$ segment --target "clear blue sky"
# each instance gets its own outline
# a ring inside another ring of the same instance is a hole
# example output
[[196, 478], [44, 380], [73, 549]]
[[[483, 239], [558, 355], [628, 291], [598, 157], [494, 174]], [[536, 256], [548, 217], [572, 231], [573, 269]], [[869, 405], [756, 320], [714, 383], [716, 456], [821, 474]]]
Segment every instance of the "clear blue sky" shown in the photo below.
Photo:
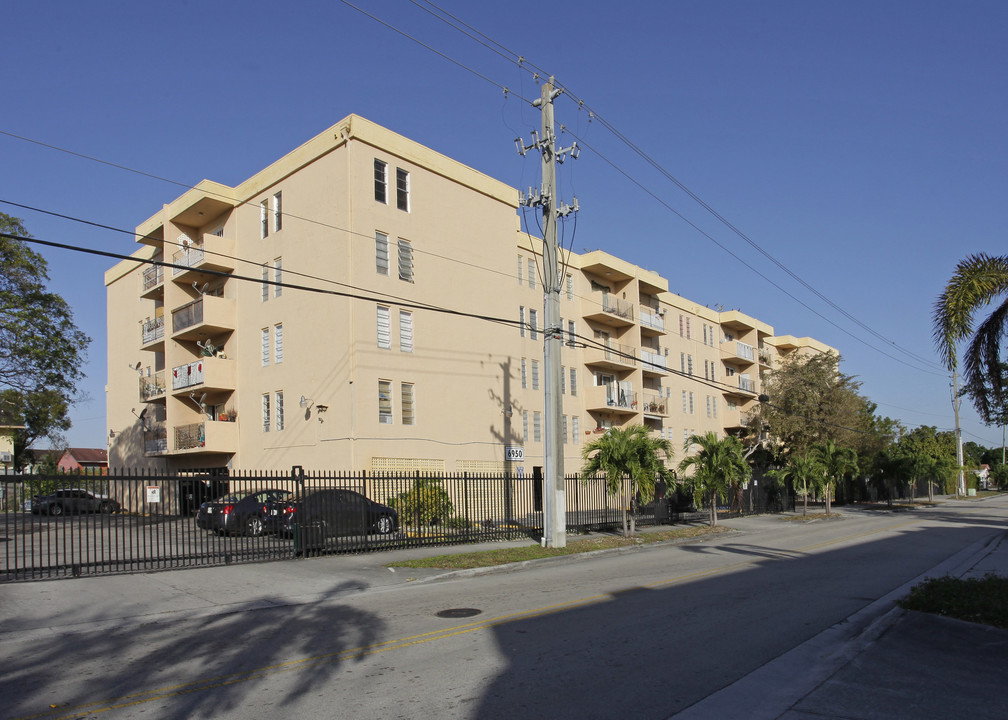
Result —
[[[568, 98], [557, 101], [557, 119], [591, 147], [561, 168], [562, 189], [581, 203], [573, 250], [601, 248], [668, 277], [672, 291], [711, 307], [737, 308], [772, 325], [779, 334], [811, 335], [841, 350], [843, 372], [857, 376], [879, 412], [907, 424], [953, 428], [949, 380], [931, 346], [931, 306], [960, 259], [971, 252], [1006, 253], [1008, 158], [1006, 72], [1008, 68], [1008, 2], [855, 1], [841, 2], [555, 2], [543, 7], [441, 0], [437, 5], [547, 72], [746, 236], [724, 225]], [[4, 9], [5, 105], [0, 130], [188, 185], [205, 178], [235, 185], [348, 114], [358, 113], [517, 188], [537, 184], [538, 159], [518, 157], [512, 140], [538, 126], [538, 113], [521, 100], [540, 93], [529, 73], [425, 11], [426, 2], [361, 0], [359, 6], [452, 59], [446, 59], [340, 2], [98, 2], [88, 3], [15, 3]], [[0, 134], [0, 198], [130, 230], [184, 190], [178, 186]], [[72, 446], [105, 447], [105, 271], [112, 261], [45, 248], [54, 288], [72, 304], [78, 325], [93, 338], [83, 389], [90, 396], [73, 411]], [[124, 253], [137, 249], [131, 237], [0, 204], [0, 211], [21, 217], [38, 237]], [[999, 447], [1002, 430], [983, 427], [966, 401], [963, 413], [964, 439]], [[839, 307], [839, 312], [758, 251], [754, 244]]]

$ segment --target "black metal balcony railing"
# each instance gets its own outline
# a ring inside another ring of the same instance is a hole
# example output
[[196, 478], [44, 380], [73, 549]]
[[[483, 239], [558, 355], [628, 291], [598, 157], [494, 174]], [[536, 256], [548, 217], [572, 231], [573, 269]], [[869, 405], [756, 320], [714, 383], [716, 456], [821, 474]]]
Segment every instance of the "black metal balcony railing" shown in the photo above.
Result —
[[145, 269], [142, 276], [142, 290], [145, 292], [163, 284], [164, 274], [163, 266], [157, 265]]

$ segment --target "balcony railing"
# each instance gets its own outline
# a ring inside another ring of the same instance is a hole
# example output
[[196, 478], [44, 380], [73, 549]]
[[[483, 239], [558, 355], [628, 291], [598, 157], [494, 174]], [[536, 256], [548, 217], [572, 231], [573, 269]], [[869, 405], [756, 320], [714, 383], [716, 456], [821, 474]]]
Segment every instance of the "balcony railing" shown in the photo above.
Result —
[[155, 265], [144, 270], [142, 276], [142, 292], [146, 292], [163, 284], [164, 278], [164, 268], [160, 265]]
[[756, 359], [755, 348], [751, 345], [736, 341], [736, 355], [741, 358], [754, 362]]
[[146, 345], [157, 341], [164, 338], [164, 315], [151, 320], [146, 320], [142, 325], [141, 331], [142, 333], [142, 345]]
[[152, 425], [150, 430], [144, 433], [144, 452], [148, 455], [159, 455], [167, 453], [168, 449], [167, 444], [167, 431], [164, 422], [157, 422]]
[[164, 371], [160, 371], [152, 376], [139, 378], [139, 396], [142, 403], [165, 395], [165, 388]]
[[173, 277], [185, 272], [189, 268], [194, 267], [202, 263], [205, 259], [205, 252], [203, 247], [198, 245], [194, 245], [174, 253], [172, 257], [172, 261], [175, 266], [173, 269]]
[[184, 450], [203, 447], [205, 446], [205, 423], [201, 422], [175, 427], [175, 450]]
[[738, 387], [743, 390], [751, 393], [755, 392], [754, 384], [751, 379], [743, 378], [739, 377]]
[[634, 306], [630, 302], [619, 299], [607, 294], [603, 294], [602, 299], [602, 310], [607, 313], [617, 316], [631, 322], [634, 320]]
[[645, 414], [659, 415], [667, 415], [668, 399], [659, 394], [643, 393], [642, 398], [643, 404], [641, 408]]
[[640, 323], [642, 327], [656, 330], [661, 332], [665, 332], [664, 317], [654, 312], [653, 309], [646, 306], [641, 306], [640, 311]]
[[183, 365], [177, 366], [172, 369], [172, 387], [173, 391], [204, 383], [204, 360], [200, 359]]
[[646, 371], [667, 371], [667, 360], [663, 355], [653, 351], [643, 349], [640, 351], [642, 368]]

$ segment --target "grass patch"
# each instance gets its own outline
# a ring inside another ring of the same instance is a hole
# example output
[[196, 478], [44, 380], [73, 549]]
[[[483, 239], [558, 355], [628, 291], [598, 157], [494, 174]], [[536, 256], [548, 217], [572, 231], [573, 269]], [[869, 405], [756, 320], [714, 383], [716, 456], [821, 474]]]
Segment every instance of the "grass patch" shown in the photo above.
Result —
[[487, 551], [452, 554], [394, 562], [385, 566], [392, 567], [455, 569], [469, 569], [495, 566], [543, 558], [577, 554], [607, 549], [638, 546], [660, 542], [696, 538], [727, 531], [725, 527], [696, 526], [640, 534], [632, 538], [625, 538], [620, 535], [598, 537], [571, 541], [563, 548], [545, 548], [538, 545], [532, 545], [513, 548], [504, 548]]
[[948, 577], [940, 578], [930, 578], [910, 589], [910, 593], [899, 601], [899, 605], [905, 609], [931, 613], [967, 621], [990, 625], [1008, 630], [1008, 603], [1004, 602], [1008, 595], [1008, 578], [989, 573], [982, 578], [961, 579]]

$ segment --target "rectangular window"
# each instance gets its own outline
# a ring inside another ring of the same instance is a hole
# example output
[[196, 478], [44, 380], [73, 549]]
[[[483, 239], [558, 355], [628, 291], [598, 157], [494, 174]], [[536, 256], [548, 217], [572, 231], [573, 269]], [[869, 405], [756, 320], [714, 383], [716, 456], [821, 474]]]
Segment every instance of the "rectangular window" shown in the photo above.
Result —
[[375, 238], [376, 260], [376, 270], [378, 274], [388, 276], [389, 274], [389, 246], [387, 234], [376, 232]]
[[269, 211], [268, 200], [262, 200], [260, 205], [261, 223], [261, 238], [263, 239], [267, 237], [269, 233]]
[[380, 203], [387, 204], [387, 164], [381, 160], [374, 159], [374, 166], [375, 200]]
[[415, 425], [414, 389], [414, 385], [409, 383], [401, 383], [401, 412], [403, 425]]
[[526, 335], [525, 312], [524, 306], [520, 306], [519, 321], [520, 337], [524, 338]]
[[533, 411], [533, 442], [541, 442], [541, 413], [538, 411]]
[[684, 414], [688, 414], [688, 406], [687, 402], [688, 400], [687, 395], [687, 391], [683, 390], [682, 393], [682, 410]]
[[404, 211], [409, 212], [410, 208], [409, 203], [409, 184], [409, 173], [401, 168], [397, 168], [396, 173], [397, 189], [397, 209]]
[[561, 365], [560, 380], [561, 378], [561, 394], [566, 394], [566, 368]]
[[538, 340], [538, 311], [534, 309], [529, 309], [529, 321], [530, 339], [534, 340]]
[[283, 325], [282, 323], [274, 325], [274, 359], [275, 363], [279, 364], [283, 362]]
[[694, 393], [689, 391], [689, 414], [691, 415], [695, 414], [694, 397]]
[[529, 424], [528, 411], [522, 411], [523, 431], [523, 441], [528, 443], [529, 439]]
[[706, 413], [708, 418], [712, 418], [712, 413], [711, 396], [707, 394], [706, 399]]
[[284, 414], [283, 391], [276, 391], [275, 396], [275, 415], [276, 429], [278, 432], [284, 430]]
[[261, 333], [261, 363], [264, 368], [270, 364], [270, 351], [269, 328], [262, 328]]
[[271, 429], [270, 397], [269, 393], [264, 393], [262, 396], [262, 420], [263, 432], [269, 433]]
[[532, 390], [539, 390], [539, 364], [538, 360], [533, 359], [531, 362], [532, 386]]
[[377, 305], [377, 344], [379, 348], [386, 349], [391, 349], [390, 317], [390, 308], [385, 306]]
[[263, 303], [269, 300], [269, 286], [268, 282], [269, 276], [269, 266], [264, 264], [262, 267], [262, 276], [261, 299]]
[[716, 396], [712, 396], [712, 401], [713, 417], [716, 418], [718, 417], [717, 398]]
[[568, 440], [568, 419], [567, 415], [562, 415], [562, 429], [561, 427], [562, 435], [562, 444], [567, 444]]
[[403, 239], [398, 239], [398, 253], [399, 275], [399, 279], [409, 282], [414, 282], [414, 277], [413, 254], [411, 242]]
[[273, 263], [273, 272], [275, 285], [274, 286], [274, 297], [280, 297], [282, 293], [282, 258], [276, 258]]
[[568, 274], [567, 279], [567, 300], [573, 300], [573, 276]]
[[687, 371], [689, 376], [693, 376], [693, 359], [692, 355], [688, 355], [687, 360]]
[[536, 264], [534, 259], [527, 259], [527, 271], [528, 285], [531, 289], [535, 289], [536, 285], [536, 277], [537, 273], [536, 268]]
[[684, 337], [684, 317], [683, 315], [679, 315], [679, 333], [681, 337]]
[[577, 395], [577, 371], [576, 367], [570, 367], [570, 393], [573, 397]]
[[579, 424], [579, 417], [573, 415], [572, 420], [572, 436], [573, 444], [578, 445], [580, 441], [579, 439], [580, 435]]
[[523, 285], [523, 259], [521, 255], [518, 255], [518, 268], [517, 277], [519, 285]]
[[273, 229], [275, 232], [281, 230], [282, 226], [282, 196], [279, 191], [272, 196], [272, 213]]
[[685, 353], [681, 353], [680, 355], [681, 365], [681, 373], [684, 374], [686, 373], [686, 368]]
[[691, 339], [690, 320], [688, 316], [685, 320], [685, 329], [686, 335], [684, 336], [688, 339]]
[[574, 347], [576, 334], [575, 327], [575, 321], [568, 321], [568, 347]]
[[525, 358], [521, 358], [521, 385], [522, 389], [527, 389], [527, 364]]
[[378, 380], [378, 398], [379, 420], [379, 424], [392, 424], [391, 382], [386, 380]]
[[405, 352], [412, 353], [414, 348], [413, 341], [413, 315], [411, 311], [399, 310], [399, 317], [400, 341], [400, 348], [401, 352]]

